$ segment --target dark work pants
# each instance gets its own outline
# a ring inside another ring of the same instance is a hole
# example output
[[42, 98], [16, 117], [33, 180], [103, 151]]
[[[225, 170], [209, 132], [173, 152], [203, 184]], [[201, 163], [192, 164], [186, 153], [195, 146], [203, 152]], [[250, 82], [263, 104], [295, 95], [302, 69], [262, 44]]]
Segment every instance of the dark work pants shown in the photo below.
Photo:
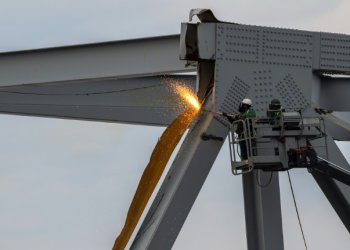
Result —
[[[247, 160], [248, 158], [248, 153], [249, 151], [247, 150], [250, 150], [250, 145], [249, 147], [248, 141], [247, 141], [244, 140], [239, 142], [240, 149], [241, 155], [240, 153], [241, 159], [242, 160]], [[252, 143], [252, 152], [253, 156], [256, 155], [256, 143], [254, 139], [253, 139], [251, 143]]]
[[244, 140], [243, 141], [239, 141], [240, 151], [241, 152], [240, 157], [241, 155], [241, 160], [247, 160], [248, 158], [248, 154], [247, 150], [249, 149], [249, 145], [248, 144], [247, 146], [248, 142]]

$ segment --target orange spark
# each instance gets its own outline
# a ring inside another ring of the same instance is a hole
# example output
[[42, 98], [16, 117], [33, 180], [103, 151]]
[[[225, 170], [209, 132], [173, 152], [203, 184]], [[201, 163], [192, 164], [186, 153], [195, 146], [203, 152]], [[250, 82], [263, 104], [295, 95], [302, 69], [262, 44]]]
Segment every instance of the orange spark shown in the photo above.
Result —
[[190, 87], [189, 89], [189, 87], [177, 84], [176, 85], [175, 83], [174, 88], [177, 94], [179, 94], [182, 99], [188, 104], [196, 110], [199, 111], [201, 105], [196, 95]]

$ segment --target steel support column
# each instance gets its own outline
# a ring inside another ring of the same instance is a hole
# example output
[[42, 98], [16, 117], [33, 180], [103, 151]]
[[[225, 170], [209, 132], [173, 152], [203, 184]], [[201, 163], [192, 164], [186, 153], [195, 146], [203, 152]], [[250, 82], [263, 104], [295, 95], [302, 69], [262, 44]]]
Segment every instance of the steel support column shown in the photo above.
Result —
[[[171, 249], [199, 192], [221, 148], [228, 131], [225, 126], [214, 118], [212, 113], [202, 113], [197, 122], [188, 134], [175, 159], [143, 223], [130, 249], [143, 249], [162, 250]], [[200, 137], [204, 133], [210, 134], [216, 137], [215, 139], [204, 140]], [[220, 136], [223, 140], [218, 140]]]
[[282, 225], [282, 220], [280, 198], [279, 177], [277, 172], [264, 172], [260, 170], [254, 170], [253, 172], [243, 175], [243, 186], [245, 211], [246, 229], [247, 245], [249, 250], [280, 250], [284, 249]]

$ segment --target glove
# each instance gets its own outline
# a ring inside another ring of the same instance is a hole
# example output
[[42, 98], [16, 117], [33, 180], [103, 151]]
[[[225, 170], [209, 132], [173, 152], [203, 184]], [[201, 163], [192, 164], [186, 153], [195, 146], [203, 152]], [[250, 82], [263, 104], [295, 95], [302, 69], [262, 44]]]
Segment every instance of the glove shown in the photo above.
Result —
[[231, 115], [225, 112], [223, 112], [222, 115], [227, 118], [227, 119], [230, 123], [234, 122], [234, 116]]
[[242, 119], [241, 115], [238, 114], [234, 116], [233, 117], [234, 120], [238, 120]]

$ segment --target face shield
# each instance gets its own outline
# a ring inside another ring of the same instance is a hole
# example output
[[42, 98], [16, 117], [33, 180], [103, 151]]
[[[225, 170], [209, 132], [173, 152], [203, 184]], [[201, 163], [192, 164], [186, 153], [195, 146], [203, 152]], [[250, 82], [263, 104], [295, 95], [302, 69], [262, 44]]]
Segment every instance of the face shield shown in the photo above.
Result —
[[281, 105], [279, 104], [269, 104], [269, 109], [272, 110], [280, 110], [281, 109]]
[[273, 99], [269, 105], [269, 109], [272, 110], [280, 110], [281, 108], [281, 104], [279, 100], [277, 99]]
[[238, 111], [241, 113], [243, 113], [247, 110], [249, 109], [250, 105], [244, 104], [245, 103], [240, 103], [239, 108], [238, 106]]

